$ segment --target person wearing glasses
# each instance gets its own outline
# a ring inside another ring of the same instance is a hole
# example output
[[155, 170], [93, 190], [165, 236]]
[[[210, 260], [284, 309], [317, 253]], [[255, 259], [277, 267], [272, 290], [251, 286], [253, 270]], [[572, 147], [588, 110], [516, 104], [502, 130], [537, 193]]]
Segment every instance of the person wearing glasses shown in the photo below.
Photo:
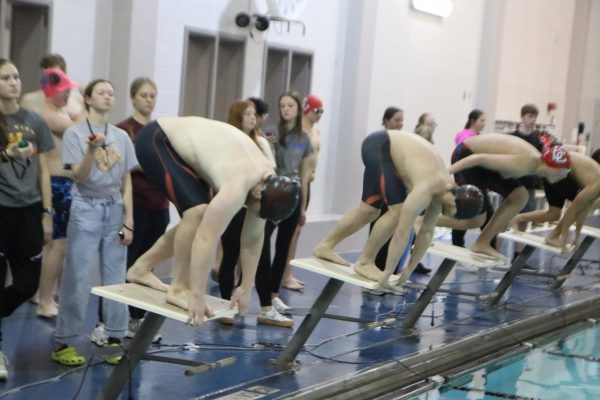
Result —
[[77, 115], [68, 112], [67, 105], [73, 91], [78, 85], [74, 82], [59, 68], [47, 68], [43, 73], [41, 81], [42, 91], [45, 97], [45, 103], [41, 115], [51, 129], [55, 148], [48, 153], [49, 171], [51, 176], [53, 219], [53, 236], [51, 241], [45, 245], [42, 260], [42, 267], [38, 292], [34, 298], [37, 302], [37, 316], [44, 318], [53, 318], [57, 316], [58, 310], [54, 297], [54, 292], [58, 282], [62, 268], [66, 247], [66, 233], [72, 196], [71, 191], [73, 184], [71, 171], [64, 170], [61, 160], [62, 140], [65, 131], [84, 117], [81, 113]]
[[[43, 90], [37, 90], [32, 92], [26, 93], [22, 96], [20, 103], [22, 107], [41, 115], [45, 107], [45, 102], [46, 98]], [[84, 112], [83, 96], [79, 89], [74, 88], [71, 92], [66, 105], [62, 111], [66, 113], [71, 120], [77, 120]], [[46, 54], [40, 61], [39, 64], [42, 74], [45, 69], [56, 68], [60, 69], [63, 73], [67, 74], [67, 67], [66, 60], [59, 54], [55, 53]]]
[[[21, 82], [18, 70], [14, 63], [6, 59], [0, 58], [0, 188], [0, 267], [0, 320], [11, 315], [21, 304], [33, 296], [38, 287], [41, 265], [41, 254], [44, 243], [52, 239], [52, 207], [50, 177], [48, 169], [48, 152], [54, 148], [51, 131], [45, 121], [37, 114], [21, 107], [18, 102], [21, 91]], [[2, 351], [2, 334], [0, 330], [0, 380], [7, 380], [8, 374], [5, 362], [6, 358]], [[6, 275], [9, 264], [13, 281], [9, 286], [5, 286]]]

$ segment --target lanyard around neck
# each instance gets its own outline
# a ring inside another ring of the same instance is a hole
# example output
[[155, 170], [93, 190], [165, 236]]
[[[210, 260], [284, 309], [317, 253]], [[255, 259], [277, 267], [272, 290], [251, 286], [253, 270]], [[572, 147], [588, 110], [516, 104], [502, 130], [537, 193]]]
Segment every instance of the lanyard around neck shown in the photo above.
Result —
[[[105, 143], [100, 147], [105, 148], [106, 148], [107, 132], [107, 126], [108, 126], [107, 122], [105, 122], [104, 131], [104, 137]], [[91, 125], [88, 118], [86, 118], [87, 125], [89, 129], [90, 133], [90, 135], [94, 135]]]

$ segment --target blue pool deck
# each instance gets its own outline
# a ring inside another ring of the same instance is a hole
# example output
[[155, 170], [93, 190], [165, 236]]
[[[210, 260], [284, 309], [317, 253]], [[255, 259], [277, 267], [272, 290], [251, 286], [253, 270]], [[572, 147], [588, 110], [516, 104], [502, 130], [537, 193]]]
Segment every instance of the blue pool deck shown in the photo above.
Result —
[[[256, 325], [256, 311], [235, 326], [226, 326], [212, 320], [197, 329], [173, 320], [167, 320], [160, 331], [163, 337], [162, 344], [149, 350], [157, 355], [212, 362], [232, 356], [237, 358], [236, 364], [215, 369], [189, 377], [184, 375], [185, 366], [143, 360], [134, 371], [120, 398], [147, 399], [268, 399], [305, 396], [316, 388], [321, 388], [347, 377], [355, 377], [364, 371], [372, 371], [382, 364], [401, 363], [417, 354], [425, 356], [458, 341], [488, 332], [501, 331], [510, 324], [542, 316], [556, 309], [585, 301], [600, 303], [600, 247], [598, 239], [560, 290], [550, 289], [551, 279], [520, 274], [496, 308], [491, 309], [470, 297], [438, 294], [422, 315], [413, 331], [399, 329], [403, 318], [417, 299], [420, 292], [411, 288], [405, 296], [367, 294], [357, 287], [345, 283], [327, 312], [332, 317], [322, 319], [298, 356], [294, 368], [284, 368], [269, 361], [279, 356], [304, 317], [294, 315], [295, 329]], [[8, 382], [0, 382], [0, 399], [95, 399], [114, 368], [100, 361], [98, 348], [87, 340], [80, 351], [93, 359], [88, 367], [66, 368], [51, 361], [55, 321], [36, 318], [35, 305], [25, 304], [11, 316], [3, 320], [3, 351], [10, 360]], [[498, 283], [501, 273], [490, 271], [469, 272], [455, 267], [443, 287], [471, 291], [490, 292]], [[282, 289], [280, 296], [290, 307], [309, 309], [327, 281], [326, 277], [296, 268], [295, 275], [307, 284], [303, 293]], [[556, 271], [566, 262], [565, 257], [536, 252], [530, 263], [546, 271]], [[97, 297], [91, 296], [86, 330], [91, 333], [96, 319]], [[436, 269], [441, 259], [426, 255], [423, 264]], [[413, 275], [412, 281], [428, 283], [429, 275]], [[219, 296], [217, 284], [210, 282], [209, 294]], [[600, 217], [591, 217], [591, 225], [600, 226]], [[254, 293], [252, 310], [258, 309], [257, 298]], [[507, 243], [502, 243], [503, 251], [507, 251]]]

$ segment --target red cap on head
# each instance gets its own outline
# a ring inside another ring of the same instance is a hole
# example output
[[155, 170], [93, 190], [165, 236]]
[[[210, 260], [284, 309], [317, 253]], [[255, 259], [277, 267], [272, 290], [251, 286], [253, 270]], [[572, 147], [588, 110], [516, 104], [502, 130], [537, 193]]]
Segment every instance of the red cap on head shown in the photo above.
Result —
[[41, 85], [46, 98], [51, 98], [64, 91], [69, 90], [78, 86], [78, 84], [70, 80], [66, 74], [62, 70], [58, 68], [49, 68], [44, 70], [43, 75], [41, 81]]
[[545, 164], [553, 168], [569, 168], [571, 164], [570, 155], [568, 151], [564, 147], [559, 145], [557, 145], [550, 147], [544, 147], [542, 154], [542, 158]]
[[315, 95], [311, 94], [304, 98], [303, 105], [303, 112], [305, 116], [307, 114], [314, 109], [318, 109], [323, 108], [323, 103], [321, 99]]

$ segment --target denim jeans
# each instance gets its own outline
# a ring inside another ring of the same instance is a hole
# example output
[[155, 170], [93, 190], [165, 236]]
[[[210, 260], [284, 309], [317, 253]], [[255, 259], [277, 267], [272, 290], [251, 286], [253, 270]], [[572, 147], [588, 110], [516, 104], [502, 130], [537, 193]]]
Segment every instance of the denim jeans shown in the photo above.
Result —
[[[85, 198], [78, 195], [73, 196], [67, 232], [67, 251], [59, 291], [59, 312], [55, 337], [58, 341], [66, 343], [65, 338], [77, 339], [77, 335], [81, 334], [86, 315], [91, 286], [90, 282], [92, 270], [99, 260], [101, 284], [106, 285], [125, 283], [127, 247], [119, 243], [118, 233], [124, 223], [123, 205], [120, 193], [104, 198]], [[127, 326], [127, 305], [106, 299], [103, 310], [103, 318], [106, 333], [111, 337], [122, 338], [125, 334]]]

